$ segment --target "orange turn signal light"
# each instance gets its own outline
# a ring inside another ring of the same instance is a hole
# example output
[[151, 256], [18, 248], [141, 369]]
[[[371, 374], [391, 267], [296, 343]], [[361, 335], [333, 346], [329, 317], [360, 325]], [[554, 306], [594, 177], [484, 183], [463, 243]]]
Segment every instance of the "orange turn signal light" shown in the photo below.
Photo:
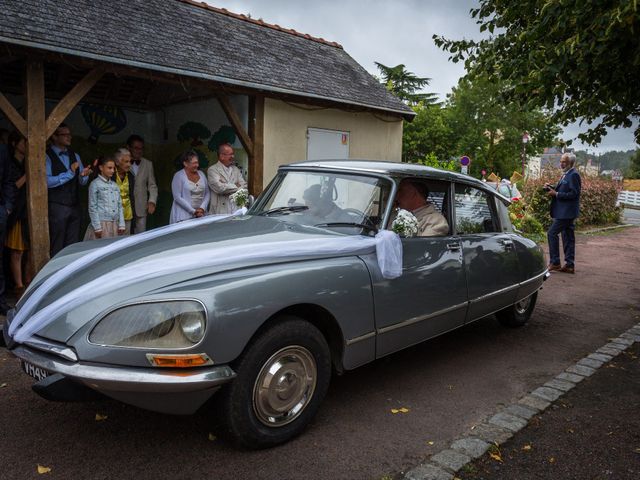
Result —
[[213, 364], [212, 360], [204, 353], [198, 354], [146, 354], [147, 358], [152, 366], [170, 368], [187, 368], [196, 367]]

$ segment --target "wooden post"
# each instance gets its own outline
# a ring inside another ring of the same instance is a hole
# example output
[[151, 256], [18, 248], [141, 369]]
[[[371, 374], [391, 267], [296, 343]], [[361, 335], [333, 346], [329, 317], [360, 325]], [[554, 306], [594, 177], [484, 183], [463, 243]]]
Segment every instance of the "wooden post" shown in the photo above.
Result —
[[46, 140], [50, 137], [78, 103], [95, 85], [103, 75], [105, 71], [103, 67], [97, 67], [92, 70], [84, 77], [66, 94], [64, 98], [59, 101], [46, 120]]
[[239, 117], [230, 102], [227, 96], [223, 94], [218, 94], [217, 96], [220, 104], [238, 136], [243, 146], [249, 157], [253, 156], [253, 143], [249, 135], [245, 130]]
[[27, 137], [27, 124], [25, 120], [18, 112], [15, 108], [5, 96], [0, 92], [0, 109], [5, 115], [16, 129], [19, 131], [22, 136]]
[[251, 194], [257, 197], [263, 190], [264, 160], [264, 96], [260, 95], [256, 95], [250, 98], [249, 105], [249, 134], [253, 144], [253, 150], [249, 157], [249, 187]]
[[44, 69], [42, 60], [28, 60], [26, 67], [26, 83], [27, 127], [27, 160], [26, 164], [27, 188], [27, 199], [30, 245], [29, 259], [34, 272], [38, 272], [49, 259], [49, 237], [47, 187], [46, 180], [45, 155], [47, 137], [46, 133], [44, 77]]

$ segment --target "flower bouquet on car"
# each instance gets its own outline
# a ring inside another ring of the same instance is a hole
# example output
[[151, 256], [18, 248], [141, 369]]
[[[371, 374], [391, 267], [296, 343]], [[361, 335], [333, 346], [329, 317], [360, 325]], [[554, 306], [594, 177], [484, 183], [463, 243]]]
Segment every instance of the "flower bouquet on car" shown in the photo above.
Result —
[[249, 191], [245, 188], [239, 188], [237, 191], [230, 195], [230, 199], [238, 208], [242, 208], [248, 205], [249, 197]]
[[391, 230], [402, 237], [414, 237], [418, 232], [419, 227], [417, 218], [409, 211], [402, 209], [398, 209], [396, 216], [391, 225]]

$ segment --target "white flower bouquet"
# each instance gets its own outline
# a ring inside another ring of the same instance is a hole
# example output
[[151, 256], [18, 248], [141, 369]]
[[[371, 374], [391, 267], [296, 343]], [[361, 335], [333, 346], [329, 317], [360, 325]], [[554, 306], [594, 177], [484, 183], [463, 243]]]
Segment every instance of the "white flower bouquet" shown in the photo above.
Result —
[[418, 221], [416, 217], [410, 212], [403, 209], [398, 209], [396, 217], [393, 221], [391, 227], [392, 231], [403, 237], [414, 237], [418, 232]]
[[237, 191], [230, 195], [230, 199], [239, 209], [247, 205], [249, 198], [249, 191], [245, 188], [239, 188]]

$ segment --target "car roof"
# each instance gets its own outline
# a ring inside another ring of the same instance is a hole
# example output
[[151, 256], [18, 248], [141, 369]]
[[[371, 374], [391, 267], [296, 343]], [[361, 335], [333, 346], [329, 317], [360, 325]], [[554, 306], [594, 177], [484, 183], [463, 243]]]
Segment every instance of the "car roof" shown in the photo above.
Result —
[[299, 162], [281, 166], [280, 170], [296, 170], [301, 169], [350, 171], [356, 173], [365, 173], [382, 174], [397, 178], [412, 177], [421, 177], [427, 179], [450, 181], [454, 181], [468, 184], [484, 190], [496, 195], [510, 202], [511, 201], [485, 183], [473, 177], [459, 173], [425, 166], [417, 164], [359, 159], [341, 159], [331, 160], [322, 160]]

